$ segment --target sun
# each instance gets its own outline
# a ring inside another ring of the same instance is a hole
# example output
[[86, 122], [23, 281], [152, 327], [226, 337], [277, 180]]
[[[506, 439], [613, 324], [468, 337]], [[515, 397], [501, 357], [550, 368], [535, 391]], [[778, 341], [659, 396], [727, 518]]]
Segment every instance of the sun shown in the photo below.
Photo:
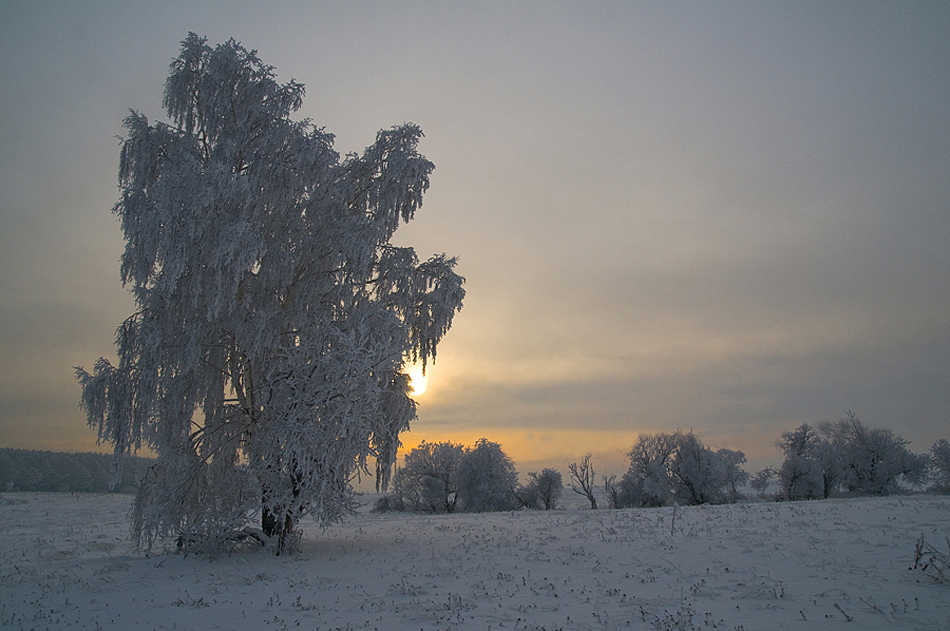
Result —
[[427, 390], [427, 377], [423, 375], [423, 370], [421, 364], [412, 364], [406, 367], [406, 371], [410, 378], [410, 394], [414, 396], [420, 396]]

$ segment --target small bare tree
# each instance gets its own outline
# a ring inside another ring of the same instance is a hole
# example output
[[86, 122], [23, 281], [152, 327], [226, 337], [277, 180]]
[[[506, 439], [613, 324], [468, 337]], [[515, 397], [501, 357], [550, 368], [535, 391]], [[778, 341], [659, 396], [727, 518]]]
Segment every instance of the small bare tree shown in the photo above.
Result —
[[767, 492], [771, 479], [780, 475], [777, 471], [771, 467], [767, 467], [761, 470], [751, 477], [749, 484], [751, 488], [757, 492], [759, 498], [766, 499], [775, 499], [775, 496], [769, 496]]
[[620, 497], [620, 490], [617, 483], [617, 475], [612, 475], [608, 476], [604, 474], [603, 478], [605, 495], [608, 503], [608, 508], [616, 509], [622, 507], [622, 501]]
[[594, 469], [591, 463], [591, 454], [588, 453], [580, 464], [576, 463], [572, 463], [568, 466], [571, 476], [571, 487], [574, 492], [586, 497], [590, 503], [592, 509], [597, 510], [597, 505], [596, 498], [594, 494], [594, 488], [596, 477]]

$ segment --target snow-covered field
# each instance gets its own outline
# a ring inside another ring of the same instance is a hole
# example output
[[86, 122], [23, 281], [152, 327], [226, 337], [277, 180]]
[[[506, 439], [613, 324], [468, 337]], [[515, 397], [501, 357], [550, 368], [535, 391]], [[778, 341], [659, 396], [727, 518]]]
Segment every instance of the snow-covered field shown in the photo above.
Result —
[[950, 496], [922, 496], [678, 508], [672, 525], [673, 509], [594, 511], [577, 507], [557, 511], [435, 516], [362, 513], [326, 531], [308, 523], [300, 552], [276, 558], [265, 553], [238, 554], [213, 560], [183, 555], [145, 557], [131, 549], [126, 520], [130, 497], [6, 493], [0, 499], [0, 628], [23, 629], [518, 629], [722, 629], [740, 631], [776, 629], [950, 629], [950, 587], [913, 568], [915, 544], [921, 535], [943, 548], [950, 529]]

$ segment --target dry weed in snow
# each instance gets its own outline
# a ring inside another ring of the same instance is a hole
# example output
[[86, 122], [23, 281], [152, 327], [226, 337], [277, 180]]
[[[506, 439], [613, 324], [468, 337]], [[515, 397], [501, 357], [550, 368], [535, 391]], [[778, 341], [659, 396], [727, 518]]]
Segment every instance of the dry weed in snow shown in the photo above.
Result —
[[272, 629], [371, 629], [644, 630], [716, 629], [746, 631], [761, 629], [950, 629], [950, 587], [920, 567], [926, 552], [918, 542], [943, 542], [950, 531], [950, 496], [921, 496], [677, 508], [675, 526], [671, 533], [672, 509], [523, 511], [512, 513], [431, 516], [363, 513], [325, 531], [309, 524], [300, 552], [285, 558], [254, 552], [215, 559], [180, 555], [144, 557], [131, 549], [126, 518], [131, 500], [126, 496], [6, 494], [0, 500], [4, 536], [0, 542], [0, 629]]
[[948, 552], [944, 553], [926, 541], [924, 535], [921, 535], [916, 546], [914, 560], [914, 568], [930, 574], [938, 582], [950, 584], [950, 536], [945, 539], [946, 545]]

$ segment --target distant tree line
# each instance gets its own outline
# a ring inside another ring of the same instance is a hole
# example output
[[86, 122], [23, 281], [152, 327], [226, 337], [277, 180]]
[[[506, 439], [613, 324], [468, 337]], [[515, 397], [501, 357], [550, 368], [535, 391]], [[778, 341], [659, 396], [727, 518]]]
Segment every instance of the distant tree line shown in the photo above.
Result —
[[124, 461], [120, 478], [111, 490], [112, 455], [89, 453], [71, 453], [4, 448], [0, 448], [0, 491], [17, 492], [131, 493], [135, 493], [149, 466], [154, 464], [155, 460], [131, 456]]
[[[935, 442], [928, 453], [918, 454], [907, 449], [908, 442], [887, 428], [867, 428], [850, 410], [844, 419], [812, 426], [805, 424], [783, 434], [776, 444], [786, 457], [779, 468], [768, 467], [752, 476], [743, 468], [748, 459], [742, 451], [709, 448], [693, 431], [641, 435], [628, 453], [630, 468], [619, 478], [615, 475], [597, 477], [591, 454], [568, 465], [569, 487], [597, 509], [600, 497], [608, 508], [631, 508], [728, 503], [743, 499], [750, 490], [757, 498], [784, 501], [819, 499], [840, 495], [887, 495], [909, 490], [950, 491], [950, 444], [945, 438]], [[482, 438], [471, 449], [453, 442], [422, 443], [408, 453], [392, 479], [391, 492], [378, 500], [376, 511], [390, 510], [441, 513], [557, 508], [564, 485], [560, 471], [548, 468], [528, 474], [528, 484], [519, 484], [514, 466], [498, 444]]]
[[[726, 503], [742, 499], [749, 489], [760, 498], [787, 501], [821, 499], [841, 495], [885, 495], [913, 489], [950, 492], [950, 441], [938, 439], [927, 453], [912, 453], [907, 441], [886, 428], [868, 428], [850, 410], [844, 419], [812, 425], [805, 424], [782, 434], [776, 444], [785, 456], [780, 468], [769, 467], [751, 476], [742, 466], [747, 462], [744, 452], [710, 448], [693, 432], [642, 434], [628, 453], [630, 464], [624, 476], [597, 476], [590, 454], [568, 465], [569, 487], [596, 508], [601, 497], [608, 508], [648, 507]], [[389, 493], [377, 500], [376, 511], [392, 510], [437, 513], [503, 511], [524, 508], [544, 510], [557, 509], [565, 485], [561, 473], [551, 467], [528, 473], [526, 484], [519, 483], [514, 464], [498, 444], [483, 438], [470, 448], [454, 442], [423, 442], [408, 453], [393, 476]], [[0, 491], [104, 493], [134, 493], [154, 460], [137, 457], [127, 458], [117, 484], [111, 489], [112, 456], [92, 453], [72, 453], [0, 448]]]
[[[849, 410], [845, 418], [835, 422], [823, 422], [814, 427], [804, 424], [782, 435], [776, 444], [786, 457], [778, 469], [769, 467], [751, 476], [743, 467], [747, 459], [743, 452], [726, 449], [712, 450], [692, 432], [642, 434], [628, 454], [631, 466], [619, 480], [614, 476], [603, 476], [603, 494], [610, 508], [653, 507], [675, 504], [696, 505], [730, 502], [743, 498], [742, 489], [747, 486], [760, 498], [787, 501], [829, 498], [838, 495], [888, 495], [910, 490], [950, 491], [950, 443], [945, 439], [936, 441], [928, 453], [913, 453], [907, 447], [909, 443], [889, 429], [867, 427]], [[572, 490], [587, 497], [593, 508], [597, 508], [594, 486], [596, 477], [589, 453], [581, 462], [569, 464]]]

